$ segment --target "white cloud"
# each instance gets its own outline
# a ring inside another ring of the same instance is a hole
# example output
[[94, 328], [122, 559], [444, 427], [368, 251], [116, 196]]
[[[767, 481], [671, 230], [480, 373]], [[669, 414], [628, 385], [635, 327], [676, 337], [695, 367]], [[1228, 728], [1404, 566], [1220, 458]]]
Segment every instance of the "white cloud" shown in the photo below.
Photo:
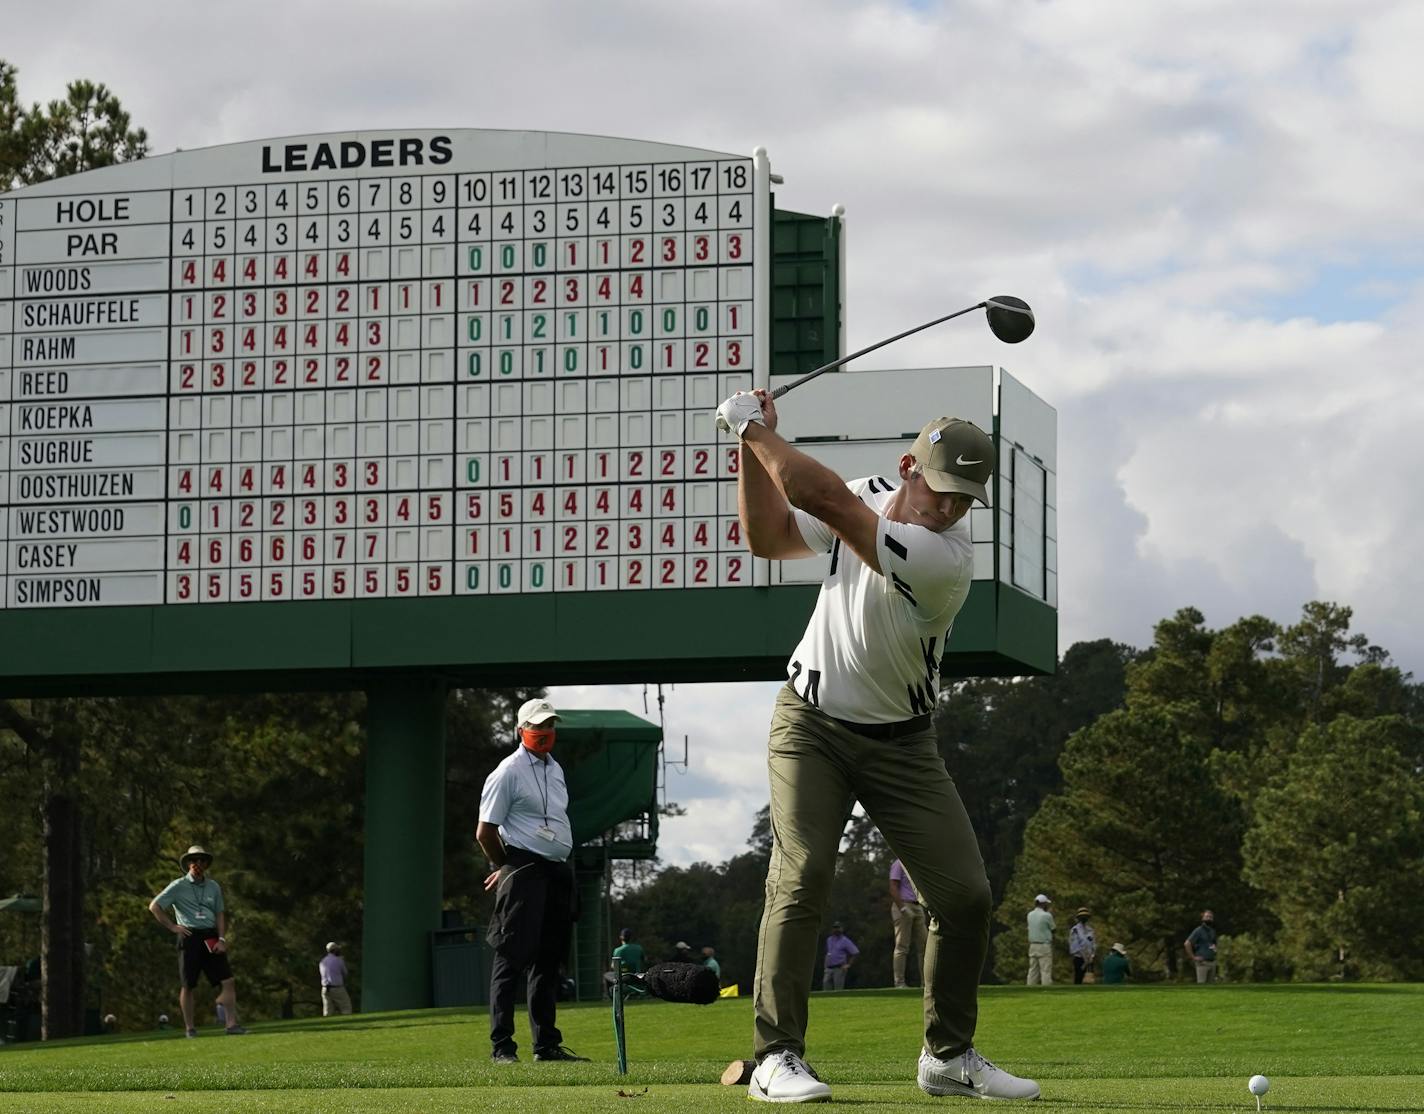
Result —
[[[739, 151], [764, 143], [785, 180], [778, 204], [821, 214], [840, 201], [849, 208], [848, 342], [853, 349], [991, 293], [1016, 292], [1036, 306], [1040, 328], [1031, 343], [1006, 352], [969, 327], [930, 331], [876, 355], [871, 366], [1002, 363], [1060, 410], [1060, 644], [1105, 635], [1145, 645], [1153, 622], [1190, 603], [1218, 624], [1258, 610], [1287, 621], [1313, 596], [1353, 605], [1358, 628], [1424, 672], [1424, 634], [1412, 602], [1424, 597], [1420, 359], [1424, 235], [1421, 71], [1415, 57], [1424, 11], [1411, 0], [1160, 0], [982, 0], [925, 7], [830, 0], [570, 3], [427, 0], [403, 5], [252, 0], [240, 9], [55, 0], [7, 7], [3, 50], [28, 101], [56, 97], [75, 76], [107, 81], [161, 150], [311, 131], [395, 125], [501, 127], [600, 132]], [[693, 811], [663, 828], [667, 859], [720, 858], [739, 849], [765, 793], [764, 742], [774, 686], [682, 686], [668, 696], [668, 738], [690, 737], [691, 770], [671, 776], [671, 795]], [[1292, 301], [1340, 265], [1349, 267], [1353, 308], [1375, 290], [1380, 309], [1315, 315], [1321, 302]], [[583, 706], [642, 707], [638, 688], [558, 693]]]
[[[735, 684], [683, 684], [662, 686], [663, 704], [660, 713], [657, 685], [567, 686], [557, 686], [548, 691], [556, 707], [623, 710], [663, 725], [668, 766], [664, 775], [665, 800], [682, 805], [687, 815], [662, 820], [658, 854], [664, 863], [681, 866], [697, 861], [718, 862], [744, 849], [757, 810], [766, 804], [769, 796], [765, 759], [767, 734], [778, 683], [751, 682]], [[686, 737], [686, 767], [681, 767]]]

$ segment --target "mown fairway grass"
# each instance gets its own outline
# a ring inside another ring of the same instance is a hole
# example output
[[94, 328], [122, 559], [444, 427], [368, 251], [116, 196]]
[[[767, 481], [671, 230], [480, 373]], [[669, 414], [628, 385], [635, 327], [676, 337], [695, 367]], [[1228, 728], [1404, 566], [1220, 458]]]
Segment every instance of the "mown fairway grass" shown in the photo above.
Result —
[[[594, 1062], [568, 1065], [528, 1063], [528, 1030], [518, 1034], [525, 1063], [497, 1068], [488, 1061], [487, 1020], [481, 1011], [435, 1010], [253, 1025], [246, 1038], [228, 1038], [212, 1027], [191, 1042], [180, 1031], [0, 1047], [0, 1112], [266, 1112], [550, 1112], [746, 1110], [744, 1089], [719, 1087], [715, 1080], [728, 1061], [749, 1052], [752, 1008], [746, 998], [697, 1007], [643, 1001], [628, 1010], [630, 1074], [618, 1077], [608, 1009], [591, 1004], [560, 1008], [566, 1043]], [[980, 1050], [1010, 1069], [1039, 1079], [1044, 1097], [1037, 1109], [1115, 1112], [1185, 1110], [1255, 1111], [1245, 1080], [1256, 1071], [1272, 1077], [1267, 1110], [1424, 1111], [1424, 986], [1080, 987], [986, 987], [981, 997]], [[867, 1112], [938, 1106], [973, 1109], [964, 1099], [930, 1099], [913, 1085], [920, 1010], [916, 992], [866, 991], [814, 996], [809, 1057], [834, 1089], [834, 1101]]]

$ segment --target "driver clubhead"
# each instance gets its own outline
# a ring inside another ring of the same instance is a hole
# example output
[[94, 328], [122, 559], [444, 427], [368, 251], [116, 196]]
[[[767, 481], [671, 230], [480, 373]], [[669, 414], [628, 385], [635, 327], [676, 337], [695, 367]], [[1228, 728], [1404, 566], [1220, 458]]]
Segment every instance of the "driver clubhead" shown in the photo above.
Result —
[[987, 300], [985, 304], [989, 326], [996, 337], [1005, 343], [1016, 344], [1028, 338], [1034, 332], [1035, 320], [1033, 312], [1026, 302], [1014, 296], [1000, 295]]

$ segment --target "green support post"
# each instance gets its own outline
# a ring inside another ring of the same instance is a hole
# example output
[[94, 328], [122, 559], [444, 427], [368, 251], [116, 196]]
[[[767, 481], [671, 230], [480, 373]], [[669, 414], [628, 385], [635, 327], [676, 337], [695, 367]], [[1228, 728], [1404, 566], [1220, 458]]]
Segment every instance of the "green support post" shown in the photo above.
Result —
[[368, 687], [362, 979], [361, 1009], [366, 1012], [429, 1007], [432, 1003], [430, 932], [439, 928], [443, 895], [445, 735], [446, 686], [443, 681], [395, 678], [376, 682]]

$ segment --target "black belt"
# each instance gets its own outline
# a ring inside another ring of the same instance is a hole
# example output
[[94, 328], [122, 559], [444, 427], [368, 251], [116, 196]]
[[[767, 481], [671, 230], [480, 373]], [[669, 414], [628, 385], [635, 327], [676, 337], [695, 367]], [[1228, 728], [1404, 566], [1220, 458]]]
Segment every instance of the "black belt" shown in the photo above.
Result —
[[885, 723], [859, 723], [832, 716], [806, 701], [788, 682], [786, 689], [795, 695], [809, 708], [847, 729], [868, 738], [879, 740], [888, 740], [920, 732], [930, 727], [932, 722], [932, 715], [927, 713], [904, 720]]
[[555, 860], [518, 846], [505, 843], [504, 849], [506, 861], [520, 864], [543, 863], [558, 867], [567, 865], [567, 860]]

